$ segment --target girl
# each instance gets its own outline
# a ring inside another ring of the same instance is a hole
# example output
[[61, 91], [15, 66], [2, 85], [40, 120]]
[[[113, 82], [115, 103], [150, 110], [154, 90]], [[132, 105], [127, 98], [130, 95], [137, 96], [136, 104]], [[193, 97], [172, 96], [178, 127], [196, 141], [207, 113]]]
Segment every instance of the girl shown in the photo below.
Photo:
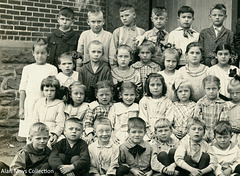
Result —
[[72, 117], [80, 119], [81, 121], [82, 122], [88, 108], [88, 103], [82, 102], [84, 101], [86, 88], [81, 82], [77, 81], [74, 81], [69, 87], [69, 97], [65, 107], [64, 112], [67, 118], [72, 118]]
[[28, 132], [31, 125], [29, 122], [33, 116], [32, 116], [34, 105], [37, 99], [38, 99], [42, 96], [41, 92], [40, 87], [42, 80], [48, 76], [52, 76], [57, 74], [57, 68], [54, 66], [46, 63], [46, 59], [47, 59], [49, 53], [47, 43], [45, 39], [38, 39], [34, 44], [32, 50], [35, 61], [35, 63], [28, 65], [24, 67], [22, 72], [22, 76], [19, 89], [20, 93], [19, 112], [20, 123], [19, 126], [19, 131], [18, 136], [22, 137], [26, 137], [28, 136]]
[[185, 80], [181, 79], [180, 80], [176, 80], [175, 79], [174, 88], [178, 101], [174, 102], [173, 105], [171, 113], [172, 114], [173, 122], [173, 133], [178, 139], [182, 139], [187, 133], [187, 123], [188, 119], [193, 117], [194, 111], [196, 104], [197, 103], [193, 102], [191, 98], [193, 93], [193, 89], [191, 83]]
[[207, 142], [211, 142], [213, 140], [214, 136], [213, 132], [213, 128], [219, 120], [224, 120], [228, 119], [228, 109], [225, 101], [219, 98], [220, 84], [220, 80], [216, 76], [210, 75], [206, 77], [205, 77], [202, 82], [204, 90], [206, 95], [198, 101], [196, 106], [195, 109], [194, 116], [202, 119], [205, 121], [206, 125], [205, 140], [206, 138]]
[[229, 122], [231, 123], [233, 130], [233, 135], [232, 140], [234, 143], [238, 143], [238, 146], [240, 146], [240, 118], [239, 114], [240, 110], [240, 76], [236, 75], [235, 76], [231, 81], [230, 79], [230, 81], [227, 88], [230, 95], [230, 99], [232, 100], [227, 102], [227, 103], [229, 110]]
[[188, 81], [192, 84], [194, 92], [192, 96], [193, 101], [197, 102], [199, 99], [203, 97], [205, 93], [203, 88], [202, 87], [202, 81], [208, 74], [208, 67], [202, 64], [200, 64], [202, 57], [203, 50], [200, 44], [196, 42], [191, 42], [193, 43], [188, 44], [186, 50], [187, 63], [183, 68], [182, 66], [179, 70], [180, 77]]
[[112, 101], [112, 97], [113, 87], [110, 81], [99, 81], [95, 86], [95, 95], [97, 99], [97, 101], [94, 101], [89, 104], [89, 107], [86, 113], [84, 121], [84, 126], [86, 138], [86, 140], [89, 144], [90, 143], [93, 141], [94, 136], [94, 132], [93, 128], [94, 122], [96, 119], [104, 118], [108, 118], [108, 114], [111, 106], [112, 106], [111, 99]]
[[149, 138], [152, 139], [154, 130], [154, 125], [157, 119], [161, 117], [167, 117], [172, 123], [172, 119], [169, 119], [169, 113], [170, 113], [172, 106], [172, 101], [165, 96], [167, 89], [163, 76], [157, 73], [151, 73], [147, 78], [145, 84], [145, 88], [146, 96], [145, 96], [140, 100], [139, 105], [139, 117], [140, 117], [146, 121], [147, 125], [147, 133], [146, 133]]
[[163, 58], [162, 62], [163, 68], [164, 70], [159, 72], [164, 78], [167, 87], [167, 91], [166, 96], [173, 101], [176, 101], [177, 99], [175, 95], [174, 91], [172, 88], [173, 84], [176, 79], [179, 79], [179, 72], [176, 68], [179, 62], [179, 54], [177, 50], [173, 48], [167, 48], [163, 53]]
[[112, 138], [115, 143], [121, 144], [127, 139], [128, 135], [127, 128], [128, 130], [128, 119], [132, 117], [138, 117], [139, 111], [139, 107], [137, 103], [134, 103], [136, 96], [136, 88], [137, 88], [135, 84], [131, 82], [123, 82], [120, 88], [120, 97], [122, 100], [122, 102], [115, 103], [111, 108], [108, 117], [110, 120], [112, 124], [114, 130], [112, 134]]
[[221, 44], [219, 45], [218, 45], [215, 51], [216, 56], [218, 63], [215, 65], [211, 67], [210, 66], [209, 73], [210, 75], [214, 75], [218, 77], [220, 79], [221, 83], [220, 88], [220, 92], [224, 97], [227, 101], [230, 96], [228, 92], [227, 91], [227, 87], [229, 82], [232, 78], [234, 75], [231, 78], [230, 71], [236, 69], [236, 74], [238, 74], [240, 73], [239, 69], [235, 66], [229, 64], [231, 61], [231, 49], [230, 45], [226, 44]]
[[60, 88], [60, 84], [58, 80], [53, 76], [49, 76], [43, 80], [41, 84], [41, 90], [43, 94], [43, 98], [38, 99], [34, 107], [33, 118], [34, 116], [34, 123], [38, 121], [44, 123], [49, 127], [50, 131], [50, 137], [48, 145], [50, 148], [55, 144], [62, 133], [63, 131], [65, 120], [64, 109], [64, 105], [63, 101], [58, 99], [58, 92]]
[[148, 41], [145, 41], [138, 47], [137, 51], [139, 58], [140, 56], [140, 61], [137, 62], [130, 66], [139, 72], [140, 74], [140, 79], [141, 83], [143, 86], [144, 87], [145, 82], [147, 75], [149, 75], [151, 73], [156, 73], [161, 70], [160, 65], [152, 61], [152, 57], [154, 56], [155, 52], [155, 47], [152, 42]]
[[118, 82], [130, 81], [134, 83], [138, 86], [138, 87], [139, 92], [142, 88], [141, 82], [140, 79], [140, 73], [131, 67], [129, 66], [131, 61], [132, 61], [132, 56], [133, 52], [131, 48], [127, 45], [120, 45], [117, 50], [117, 63], [118, 67], [113, 68], [111, 72], [112, 72], [113, 82], [114, 85], [117, 85]]

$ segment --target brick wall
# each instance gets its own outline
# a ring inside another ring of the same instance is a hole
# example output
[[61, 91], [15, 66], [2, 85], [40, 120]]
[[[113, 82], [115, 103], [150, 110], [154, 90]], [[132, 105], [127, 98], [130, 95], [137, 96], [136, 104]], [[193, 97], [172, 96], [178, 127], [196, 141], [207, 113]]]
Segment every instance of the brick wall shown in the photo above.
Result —
[[53, 30], [57, 28], [57, 15], [60, 9], [65, 6], [73, 8], [76, 14], [75, 17], [75, 22], [73, 28], [78, 31], [83, 31], [89, 28], [86, 23], [87, 17], [87, 12], [89, 8], [100, 8], [103, 12], [105, 16], [106, 9], [106, 0], [0, 0], [0, 40], [6, 40], [29, 41], [33, 41], [40, 37], [44, 37]]

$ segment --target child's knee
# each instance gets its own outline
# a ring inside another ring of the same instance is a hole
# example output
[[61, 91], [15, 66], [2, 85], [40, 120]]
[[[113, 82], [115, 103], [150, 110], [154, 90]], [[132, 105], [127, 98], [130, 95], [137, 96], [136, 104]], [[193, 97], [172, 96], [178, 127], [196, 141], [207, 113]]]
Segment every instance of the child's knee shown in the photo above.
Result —
[[80, 158], [80, 156], [74, 156], [72, 157], [70, 162], [72, 163], [79, 160]]
[[126, 166], [120, 166], [118, 169], [117, 167], [116, 176], [122, 176], [129, 173], [130, 172], [130, 168], [129, 168]]
[[157, 155], [158, 162], [159, 160], [160, 162], [167, 158], [168, 158], [168, 154], [166, 152], [163, 151], [161, 152]]
[[208, 153], [203, 153], [201, 157], [201, 160], [209, 163], [210, 161], [210, 157]]

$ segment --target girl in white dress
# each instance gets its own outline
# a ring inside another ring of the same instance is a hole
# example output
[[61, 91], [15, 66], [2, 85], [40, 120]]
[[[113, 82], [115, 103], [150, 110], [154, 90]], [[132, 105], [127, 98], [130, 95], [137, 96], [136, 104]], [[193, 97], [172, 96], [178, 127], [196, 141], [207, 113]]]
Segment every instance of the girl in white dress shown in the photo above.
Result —
[[30, 123], [32, 116], [34, 105], [37, 99], [43, 96], [41, 92], [40, 87], [42, 80], [48, 76], [57, 74], [57, 68], [54, 66], [46, 63], [47, 58], [48, 54], [48, 50], [47, 43], [45, 39], [39, 39], [34, 43], [33, 48], [33, 54], [35, 61], [35, 63], [28, 65], [24, 67], [22, 72], [22, 76], [19, 89], [20, 93], [19, 112], [20, 123], [19, 126], [19, 131], [18, 136], [23, 137], [27, 137], [28, 135], [29, 128], [31, 125]]

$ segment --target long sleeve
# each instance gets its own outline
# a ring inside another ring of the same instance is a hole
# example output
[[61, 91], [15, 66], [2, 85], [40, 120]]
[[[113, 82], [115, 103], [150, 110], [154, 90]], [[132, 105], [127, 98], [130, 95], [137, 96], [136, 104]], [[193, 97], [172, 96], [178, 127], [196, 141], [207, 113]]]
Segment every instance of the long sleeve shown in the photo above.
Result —
[[144, 97], [140, 100], [139, 105], [139, 117], [140, 117], [146, 122], [147, 128], [149, 125], [149, 121], [148, 117], [149, 117], [147, 109], [147, 102], [145, 101], [147, 101], [146, 97]]
[[58, 170], [60, 165], [63, 165], [63, 163], [60, 158], [59, 155], [61, 153], [62, 141], [60, 141], [54, 145], [53, 148], [53, 149], [49, 157], [49, 160], [48, 161], [53, 170]]
[[122, 165], [127, 166], [129, 167], [126, 162], [126, 153], [125, 153], [123, 148], [121, 145], [119, 148], [119, 153], [118, 162], [121, 167], [121, 165], [124, 166]]
[[116, 119], [115, 106], [113, 105], [110, 109], [109, 111], [108, 118], [110, 120], [113, 130], [115, 130]]
[[92, 132], [93, 132], [93, 124], [95, 120], [94, 111], [93, 109], [89, 108], [86, 113], [86, 115], [84, 119], [84, 127], [86, 135], [87, 135]]
[[185, 145], [181, 145], [181, 144], [177, 147], [174, 157], [175, 163], [180, 167], [182, 167], [182, 165], [187, 164], [184, 160], [184, 158], [187, 152], [187, 147], [186, 149]]
[[111, 67], [115, 67], [117, 66], [116, 51], [118, 46], [119, 40], [119, 28], [115, 29], [117, 30], [114, 30], [112, 38], [110, 44], [109, 60], [110, 65]]
[[157, 145], [152, 145], [153, 152], [152, 155], [151, 162], [151, 166], [152, 170], [162, 173], [162, 169], [164, 168], [164, 165], [158, 161], [157, 157], [158, 153], [158, 150]]
[[[10, 165], [10, 169], [15, 172], [18, 170], [22, 170], [22, 171], [26, 169], [27, 157], [26, 151], [22, 150], [16, 154], [13, 160]], [[25, 176], [25, 174], [21, 175], [24, 176]]]
[[229, 110], [226, 103], [224, 103], [222, 110], [222, 112], [220, 114], [220, 118], [218, 119], [223, 120], [228, 120], [229, 118]]
[[194, 117], [197, 117], [203, 119], [202, 111], [202, 107], [200, 102], [197, 102], [194, 113]]
[[116, 148], [115, 149], [112, 153], [110, 166], [109, 167], [107, 171], [106, 175], [116, 175], [116, 169], [118, 166], [119, 149], [118, 147]]
[[82, 33], [79, 38], [77, 48], [77, 52], [79, 52], [83, 55], [87, 53], [84, 53], [84, 40], [83, 33]]
[[54, 130], [49, 132], [55, 133], [57, 136], [60, 136], [63, 132], [65, 121], [66, 117], [65, 119], [64, 108], [64, 103], [62, 103], [58, 105], [57, 111], [56, 122], [56, 127], [53, 129]]

